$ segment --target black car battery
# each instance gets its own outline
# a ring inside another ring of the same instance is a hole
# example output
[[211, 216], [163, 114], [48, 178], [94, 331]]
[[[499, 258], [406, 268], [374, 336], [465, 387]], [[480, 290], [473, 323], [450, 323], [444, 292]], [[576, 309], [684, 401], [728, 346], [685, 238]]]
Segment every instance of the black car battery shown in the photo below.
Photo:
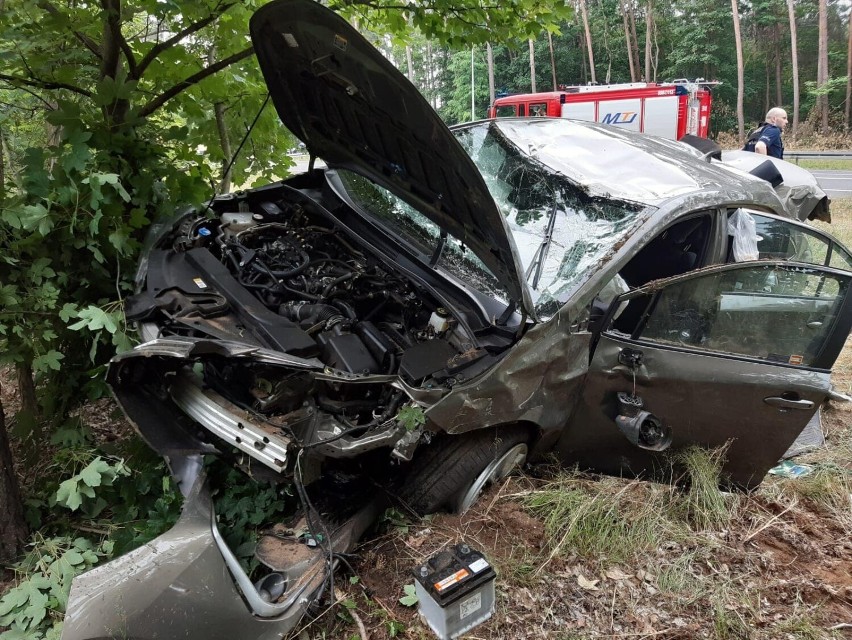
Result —
[[495, 571], [482, 554], [462, 542], [432, 557], [414, 570], [415, 586], [421, 616], [438, 637], [444, 640], [454, 639], [491, 617], [495, 602]]

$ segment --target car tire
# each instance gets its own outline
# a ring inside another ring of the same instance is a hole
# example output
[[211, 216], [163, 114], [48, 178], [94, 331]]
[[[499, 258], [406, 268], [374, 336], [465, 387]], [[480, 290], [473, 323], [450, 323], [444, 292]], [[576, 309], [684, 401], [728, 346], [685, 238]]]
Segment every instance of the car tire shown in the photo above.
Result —
[[528, 450], [529, 434], [527, 430], [518, 427], [485, 429], [458, 435], [440, 434], [428, 445], [419, 449], [414, 459], [400, 494], [405, 503], [419, 514], [424, 515], [442, 510], [448, 510], [455, 513], [464, 513], [477, 499], [485, 487], [509, 474], [513, 468], [525, 462]]

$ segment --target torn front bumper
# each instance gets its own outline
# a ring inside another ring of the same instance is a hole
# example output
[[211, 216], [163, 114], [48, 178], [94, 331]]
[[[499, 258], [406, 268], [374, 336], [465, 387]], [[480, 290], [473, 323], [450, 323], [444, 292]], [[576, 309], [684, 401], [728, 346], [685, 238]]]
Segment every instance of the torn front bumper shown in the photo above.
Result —
[[442, 390], [413, 388], [395, 375], [351, 374], [326, 367], [317, 360], [300, 358], [256, 346], [231, 341], [173, 337], [152, 340], [114, 358], [106, 377], [127, 417], [150, 446], [169, 462], [173, 472], [177, 472], [171, 461], [190, 454], [216, 453], [222, 445], [233, 447], [277, 474], [285, 474], [292, 470], [293, 452], [300, 447], [309, 446], [316, 454], [336, 458], [348, 458], [382, 447], [393, 448], [407, 433], [392, 415], [356, 435], [345, 433], [352, 430], [335, 417], [316, 406], [306, 391], [303, 405], [283, 418], [270, 418], [232, 402], [206, 385], [196, 368], [210, 358], [244, 367], [259, 365], [281, 372], [282, 376], [297, 372], [340, 387], [350, 385], [390, 385], [421, 406], [430, 406], [444, 394]]

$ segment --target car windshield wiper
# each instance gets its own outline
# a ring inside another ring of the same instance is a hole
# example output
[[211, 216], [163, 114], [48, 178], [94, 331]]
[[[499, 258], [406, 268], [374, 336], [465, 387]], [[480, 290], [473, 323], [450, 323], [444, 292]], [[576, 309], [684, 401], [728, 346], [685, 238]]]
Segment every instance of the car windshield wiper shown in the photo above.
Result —
[[557, 199], [554, 195], [553, 203], [549, 217], [547, 226], [543, 240], [537, 249], [527, 270], [526, 277], [528, 281], [531, 275], [533, 277], [531, 285], [532, 289], [536, 290], [540, 280], [544, 263], [547, 257], [553, 234], [558, 207]]

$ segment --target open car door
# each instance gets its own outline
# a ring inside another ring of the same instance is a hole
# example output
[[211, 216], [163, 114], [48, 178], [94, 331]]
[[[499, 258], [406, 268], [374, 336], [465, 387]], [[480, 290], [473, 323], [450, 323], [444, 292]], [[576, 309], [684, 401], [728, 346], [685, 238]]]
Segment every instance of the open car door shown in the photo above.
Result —
[[609, 473], [672, 478], [671, 454], [693, 444], [711, 448], [727, 446], [724, 480], [750, 489], [759, 485], [768, 470], [774, 466], [830, 393], [830, 369], [842, 348], [852, 324], [851, 272], [819, 265], [763, 260], [712, 267], [653, 283], [620, 296], [610, 308], [591, 360], [590, 368], [576, 412], [559, 443], [560, 456], [567, 462]]

